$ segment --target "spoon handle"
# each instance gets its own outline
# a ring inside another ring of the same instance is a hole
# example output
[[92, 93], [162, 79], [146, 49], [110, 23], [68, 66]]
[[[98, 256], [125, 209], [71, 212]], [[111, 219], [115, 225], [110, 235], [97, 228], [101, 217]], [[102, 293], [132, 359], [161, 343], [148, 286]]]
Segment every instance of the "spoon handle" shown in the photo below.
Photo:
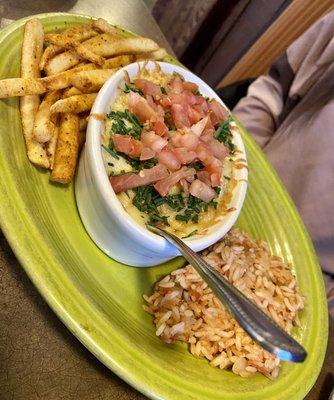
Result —
[[151, 231], [163, 237], [175, 246], [196, 270], [202, 278], [210, 287], [218, 298], [224, 305], [239, 324], [249, 335], [253, 339], [262, 347], [271, 353], [275, 354], [282, 360], [294, 362], [303, 362], [307, 355], [305, 349], [290, 335], [281, 328], [258, 307], [226, 279], [222, 276], [200, 256], [189, 247], [180, 239], [174, 235], [156, 227], [148, 226]]

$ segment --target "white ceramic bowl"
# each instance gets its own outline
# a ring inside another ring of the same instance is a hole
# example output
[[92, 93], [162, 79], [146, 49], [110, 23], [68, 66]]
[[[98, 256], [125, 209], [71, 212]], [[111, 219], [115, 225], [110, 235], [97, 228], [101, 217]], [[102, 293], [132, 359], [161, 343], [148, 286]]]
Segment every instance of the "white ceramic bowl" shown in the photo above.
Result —
[[[86, 143], [81, 155], [75, 186], [76, 201], [82, 221], [88, 233], [97, 246], [110, 257], [127, 265], [145, 267], [159, 264], [180, 255], [178, 251], [164, 239], [141, 226], [126, 212], [117, 198], [108, 179], [102, 156], [101, 141], [101, 134], [104, 129], [104, 123], [92, 117], [88, 122]], [[199, 251], [213, 244], [225, 235], [235, 222], [241, 210], [245, 197], [247, 185], [247, 168], [234, 170], [238, 183], [233, 191], [230, 207], [234, 207], [235, 211], [230, 212], [208, 230], [207, 235], [190, 237], [184, 241], [195, 251]], [[111, 105], [118, 96], [124, 80], [124, 71], [128, 72], [130, 78], [134, 77], [138, 72], [139, 65], [144, 63], [135, 63], [122, 68], [107, 81], [100, 91], [90, 113], [109, 113]], [[181, 67], [167, 63], [158, 62], [164, 72], [169, 73], [178, 72], [188, 81], [196, 83], [204, 96], [215, 99], [225, 106], [213, 90], [193, 73]], [[244, 146], [237, 128], [233, 130], [233, 142], [241, 152], [236, 157], [246, 159]], [[149, 62], [146, 67], [150, 69], [155, 67], [155, 63]]]

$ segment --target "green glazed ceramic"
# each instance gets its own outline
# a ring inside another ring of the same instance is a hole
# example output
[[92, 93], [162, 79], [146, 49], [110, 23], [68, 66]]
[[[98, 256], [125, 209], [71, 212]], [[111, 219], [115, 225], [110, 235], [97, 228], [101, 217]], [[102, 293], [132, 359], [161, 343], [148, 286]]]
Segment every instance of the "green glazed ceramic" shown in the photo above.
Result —
[[[253, 237], [267, 240], [273, 252], [293, 264], [302, 293], [306, 296], [306, 306], [301, 315], [301, 327], [293, 333], [309, 353], [306, 360], [302, 365], [283, 363], [278, 380], [272, 382], [260, 374], [248, 379], [239, 377], [230, 372], [210, 367], [206, 360], [193, 358], [183, 344], [166, 345], [156, 337], [151, 317], [142, 310], [142, 295], [150, 292], [156, 279], [184, 263], [181, 258], [154, 268], [134, 268], [122, 265], [109, 258], [96, 247], [85, 232], [77, 211], [72, 184], [66, 187], [48, 183], [49, 173], [34, 167], [27, 159], [21, 129], [17, 98], [0, 100], [0, 174], [0, 209], [1, 227], [15, 253], [28, 275], [48, 303], [66, 325], [90, 351], [115, 373], [152, 399], [196, 400], [224, 399], [228, 400], [281, 399], [302, 399], [313, 385], [321, 369], [327, 342], [327, 306], [321, 272], [310, 240], [292, 202], [269, 163], [248, 134], [242, 130], [247, 151], [250, 172], [248, 194], [237, 226], [249, 232]], [[0, 32], [0, 78], [19, 77], [20, 57], [24, 20], [15, 22]], [[86, 21], [88, 17], [56, 13], [39, 15], [47, 33]]]

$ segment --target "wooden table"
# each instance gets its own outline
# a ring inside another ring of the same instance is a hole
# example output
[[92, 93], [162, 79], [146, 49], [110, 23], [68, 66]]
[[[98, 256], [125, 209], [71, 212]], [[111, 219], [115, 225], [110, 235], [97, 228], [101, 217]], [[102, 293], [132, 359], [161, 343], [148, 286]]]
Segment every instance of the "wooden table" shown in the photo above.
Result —
[[[56, 400], [108, 400], [113, 399], [122, 400], [145, 399], [145, 397], [129, 386], [100, 363], [67, 329], [43, 300], [28, 278], [12, 252], [5, 238], [0, 231], [0, 400], [35, 400], [39, 399]], [[157, 25], [143, 2], [134, 0], [95, 1], [67, 0], [60, 2], [56, 0], [20, 0], [16, 1], [0, 0], [0, 17], [3, 23], [36, 13], [52, 11], [70, 11], [89, 15], [102, 16], [117, 24], [135, 32], [152, 38], [171, 52], [170, 48]], [[331, 321], [331, 338], [326, 361], [321, 374], [315, 386], [307, 397], [308, 400], [327, 399], [333, 384], [334, 358], [333, 321]]]

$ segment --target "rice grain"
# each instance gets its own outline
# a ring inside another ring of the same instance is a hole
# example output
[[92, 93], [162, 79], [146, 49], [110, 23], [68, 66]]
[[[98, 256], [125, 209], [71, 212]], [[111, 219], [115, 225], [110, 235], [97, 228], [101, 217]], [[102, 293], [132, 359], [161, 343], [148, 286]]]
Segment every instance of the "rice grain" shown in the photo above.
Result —
[[[278, 378], [280, 361], [277, 357], [267, 352], [251, 339], [214, 295], [208, 286], [191, 266], [187, 265], [172, 272], [156, 283], [152, 296], [143, 296], [146, 303], [143, 308], [153, 315], [156, 333], [163, 341], [169, 343], [179, 340], [189, 343], [189, 350], [194, 356], [207, 358], [211, 366], [223, 369], [231, 369], [234, 373], [243, 377], [253, 376], [258, 371], [270, 379]], [[233, 228], [222, 240], [202, 252], [202, 256], [223, 276], [236, 286], [284, 329], [289, 333], [294, 326], [299, 326], [298, 311], [304, 307], [304, 299], [299, 292], [296, 280], [291, 270], [280, 257], [271, 255], [266, 242], [253, 240], [247, 234]]]

